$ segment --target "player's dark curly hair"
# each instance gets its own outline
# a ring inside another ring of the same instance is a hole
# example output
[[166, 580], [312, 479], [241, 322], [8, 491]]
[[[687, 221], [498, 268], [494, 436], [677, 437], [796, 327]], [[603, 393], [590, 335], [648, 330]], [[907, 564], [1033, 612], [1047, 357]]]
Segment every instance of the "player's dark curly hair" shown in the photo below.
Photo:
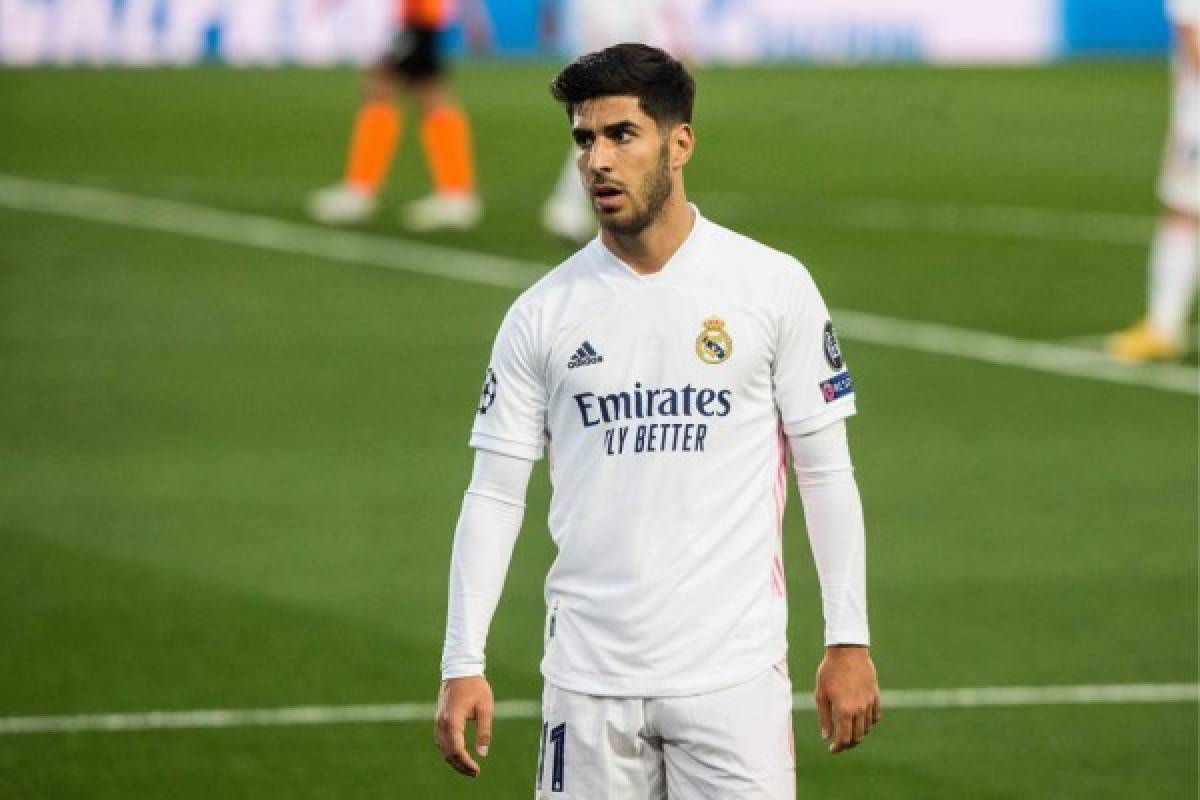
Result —
[[550, 90], [555, 99], [564, 104], [569, 119], [579, 104], [597, 97], [626, 95], [639, 97], [639, 107], [661, 126], [684, 122], [691, 123], [695, 90], [694, 80], [681, 63], [663, 50], [639, 43], [623, 43], [581, 56], [565, 67], [551, 83]]

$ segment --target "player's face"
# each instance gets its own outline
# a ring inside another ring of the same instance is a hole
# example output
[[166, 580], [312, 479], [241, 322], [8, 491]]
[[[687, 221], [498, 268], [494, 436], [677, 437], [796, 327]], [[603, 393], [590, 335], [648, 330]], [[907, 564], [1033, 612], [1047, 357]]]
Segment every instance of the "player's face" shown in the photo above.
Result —
[[600, 225], [611, 232], [624, 235], [637, 235], [656, 220], [674, 190], [669, 132], [661, 129], [657, 122], [642, 111], [637, 98], [632, 96], [606, 96], [587, 101], [574, 108], [572, 134], [576, 146], [578, 166], [585, 189], [589, 194]]

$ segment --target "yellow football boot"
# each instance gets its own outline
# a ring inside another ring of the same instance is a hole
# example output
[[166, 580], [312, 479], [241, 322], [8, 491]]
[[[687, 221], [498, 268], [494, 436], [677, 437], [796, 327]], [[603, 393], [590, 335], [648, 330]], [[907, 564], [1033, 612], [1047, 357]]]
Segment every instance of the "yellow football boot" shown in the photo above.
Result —
[[1167, 336], [1151, 328], [1147, 322], [1143, 320], [1129, 329], [1112, 334], [1106, 342], [1106, 349], [1111, 358], [1121, 363], [1136, 364], [1152, 361], [1164, 361], [1177, 359], [1184, 354], [1183, 342], [1177, 337]]

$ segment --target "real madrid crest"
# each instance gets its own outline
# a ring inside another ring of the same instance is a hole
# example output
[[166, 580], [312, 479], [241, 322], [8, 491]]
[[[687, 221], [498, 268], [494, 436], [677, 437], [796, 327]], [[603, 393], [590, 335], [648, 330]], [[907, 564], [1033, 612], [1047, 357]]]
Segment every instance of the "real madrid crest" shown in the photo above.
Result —
[[703, 320], [703, 328], [695, 344], [697, 354], [702, 361], [708, 364], [721, 364], [731, 357], [733, 349], [733, 340], [725, 329], [725, 322], [719, 318], [713, 317]]

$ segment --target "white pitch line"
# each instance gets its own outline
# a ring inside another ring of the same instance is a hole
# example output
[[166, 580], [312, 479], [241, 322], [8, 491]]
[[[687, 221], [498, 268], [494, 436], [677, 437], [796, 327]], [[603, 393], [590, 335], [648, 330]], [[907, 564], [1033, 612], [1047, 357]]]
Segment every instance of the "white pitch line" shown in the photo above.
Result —
[[1176, 684], [1136, 684], [988, 687], [972, 688], [883, 690], [881, 699], [885, 707], [912, 709], [1003, 707], [1057, 705], [1196, 703], [1200, 700], [1200, 684], [1180, 683]]
[[[526, 288], [549, 269], [546, 265], [452, 248], [356, 232], [337, 230], [180, 202], [0, 175], [0, 206], [9, 208], [175, 234], [305, 256], [316, 256], [357, 265], [382, 268], [516, 290]], [[833, 309], [843, 337], [890, 347], [965, 358], [1010, 367], [1192, 395], [1200, 394], [1200, 370], [1168, 363], [1133, 367], [1111, 363], [1090, 349], [1028, 340], [945, 325], [887, 317], [853, 310]]]
[[953, 356], [1005, 366], [1025, 368], [1043, 372], [1194, 395], [1200, 394], [1200, 372], [1195, 368], [1173, 364], [1123, 365], [1112, 362], [1104, 353], [1090, 349], [1022, 339], [990, 333], [919, 321], [894, 319], [850, 310], [833, 309], [839, 332], [847, 338], [882, 345]]
[[[1058, 344], [1100, 352], [1104, 349], [1110, 333], [1074, 336], [1060, 340]], [[1200, 328], [1191, 325], [1184, 333], [1183, 342], [1185, 355], [1197, 352], [1197, 347], [1200, 342]]]
[[526, 288], [547, 271], [544, 265], [491, 255], [356, 232], [344, 231], [173, 201], [87, 187], [51, 183], [0, 175], [0, 205], [10, 208], [193, 237], [299, 255], [321, 257], [344, 262], [512, 289]]
[[[59, 716], [0, 717], [0, 735], [106, 732], [343, 724], [432, 722], [436, 710], [433, 703], [406, 703], [385, 705], [312, 706], [266, 709], [240, 709], [144, 712]], [[899, 689], [882, 691], [882, 703], [885, 709], [928, 709], [1064, 705], [1196, 703], [1200, 698], [1200, 684], [1120, 684], [1028, 687], [989, 687], [946, 689]], [[495, 706], [496, 719], [538, 719], [541, 706], [532, 700], [500, 701]], [[809, 712], [815, 707], [810, 695], [795, 694], [794, 709]]]
[[976, 236], [1059, 242], [1082, 242], [1147, 248], [1153, 232], [1155, 217], [1150, 215], [1090, 210], [985, 204], [969, 205], [865, 198], [827, 199], [820, 202], [798, 200], [793, 196], [714, 191], [700, 193], [698, 197], [734, 211], [767, 202], [777, 207], [789, 205], [795, 209], [794, 221], [797, 225], [851, 230], [914, 231], [962, 236]]

